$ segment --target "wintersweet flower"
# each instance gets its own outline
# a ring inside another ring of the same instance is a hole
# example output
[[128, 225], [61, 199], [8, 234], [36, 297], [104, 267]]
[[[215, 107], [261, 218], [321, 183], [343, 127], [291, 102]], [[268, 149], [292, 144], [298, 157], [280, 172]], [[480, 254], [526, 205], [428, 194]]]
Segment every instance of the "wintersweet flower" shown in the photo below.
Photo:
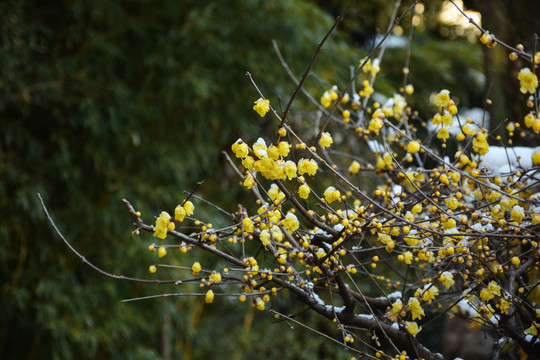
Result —
[[183, 207], [185, 211], [187, 216], [189, 216], [193, 215], [194, 211], [194, 206], [192, 202], [188, 200], [184, 203]]
[[247, 217], [243, 219], [242, 224], [242, 231], [250, 233], [254, 231], [254, 229], [252, 221], [249, 217]]
[[486, 135], [482, 133], [478, 133], [473, 140], [473, 150], [481, 155], [486, 155], [489, 151], [489, 144], [488, 146]]
[[290, 180], [296, 177], [297, 175], [297, 168], [296, 164], [292, 161], [288, 160], [290, 161], [285, 162], [284, 167], [283, 165], [283, 170], [287, 178]]
[[333, 140], [331, 136], [328, 132], [323, 132], [321, 137], [319, 141], [320, 146], [324, 149], [325, 148], [329, 146], [333, 143]]
[[276, 184], [271, 184], [269, 191], [268, 189], [268, 194], [271, 200], [274, 201], [281, 201], [284, 197], [285, 199], [285, 195], [279, 188]]
[[331, 104], [332, 100], [331, 95], [329, 91], [325, 91], [325, 92], [321, 98], [320, 101], [322, 105], [326, 108], [328, 108]]
[[298, 173], [301, 175], [307, 174], [313, 176], [317, 172], [318, 166], [318, 165], [315, 160], [311, 159], [310, 160], [304, 159], [303, 158], [299, 160], [298, 165]]
[[258, 138], [256, 142], [253, 145], [253, 150], [256, 156], [260, 159], [267, 156], [267, 146], [263, 138]]
[[348, 169], [349, 174], [353, 175], [359, 172], [361, 167], [359, 162], [355, 160], [355, 161], [352, 162]]
[[518, 75], [518, 80], [520, 80], [520, 91], [524, 94], [529, 93], [534, 94], [536, 89], [538, 86], [538, 79], [536, 75], [537, 74], [532, 73], [530, 69], [528, 68], [524, 68], [522, 69], [521, 69]]
[[274, 160], [278, 160], [280, 156], [278, 147], [274, 145], [270, 145], [267, 149], [267, 155], [270, 159]]
[[540, 165], [540, 151], [537, 151], [533, 153], [531, 157], [533, 165]]
[[415, 153], [419, 151], [420, 149], [420, 145], [418, 141], [412, 141], [408, 143], [407, 148], [407, 152], [410, 153]]
[[155, 224], [153, 236], [161, 239], [165, 239], [167, 232], [168, 226], [170, 222], [171, 216], [166, 212], [161, 212], [160, 216], [156, 219], [156, 224]]
[[434, 298], [438, 295], [439, 295], [439, 290], [436, 286], [427, 284], [428, 285], [424, 286], [424, 291], [422, 297], [422, 299], [424, 302], [431, 303]]
[[248, 173], [246, 176], [243, 184], [246, 188], [251, 189], [256, 183], [254, 178], [251, 173]]
[[150, 267], [149, 265], [149, 273], [153, 274], [156, 273], [157, 269], [155, 265], [151, 265]]
[[254, 166], [255, 160], [253, 157], [248, 155], [242, 161], [242, 165], [246, 168], [250, 170], [254, 170]]
[[518, 224], [522, 222], [525, 215], [523, 207], [519, 206], [520, 205], [516, 205], [512, 208], [511, 213], [511, 218]]
[[160, 247], [159, 246], [158, 253], [159, 258], [163, 258], [165, 255], [166, 257], [167, 251], [165, 247]]
[[490, 282], [487, 287], [481, 290], [480, 294], [480, 298], [484, 301], [488, 301], [492, 299], [496, 296], [500, 296], [501, 294], [500, 289], [502, 288], [494, 281], [490, 281]]
[[474, 129], [467, 124], [462, 127], [463, 134], [470, 136], [475, 134], [477, 132]]
[[446, 288], [447, 289], [448, 289], [453, 285], [455, 284], [452, 273], [445, 271], [440, 275], [439, 280]]
[[417, 298], [413, 297], [411, 299], [410, 297], [407, 307], [407, 309], [411, 311], [413, 320], [418, 319], [422, 320], [421, 319], [422, 316], [426, 316]]
[[500, 305], [500, 309], [501, 313], [508, 315], [509, 314], [509, 310], [511, 303], [505, 299], [501, 299]]
[[212, 290], [208, 290], [205, 296], [205, 302], [208, 303], [212, 303], [214, 299], [214, 294]]
[[270, 109], [269, 104], [269, 100], [261, 98], [258, 99], [258, 100], [254, 102], [256, 104], [253, 106], [253, 110], [254, 110], [262, 117], [264, 117], [269, 110]]
[[415, 322], [407, 322], [407, 330], [411, 335], [415, 335], [419, 333], [420, 332], [422, 328], [418, 326], [419, 325]]
[[397, 315], [401, 312], [403, 308], [403, 304], [401, 300], [402, 299], [397, 299], [392, 305], [392, 314]]
[[412, 214], [416, 214], [421, 212], [422, 210], [422, 204], [420, 203], [418, 203], [414, 205], [411, 209]]
[[201, 264], [199, 262], [195, 262], [192, 266], [192, 271], [194, 275], [197, 275], [201, 270]]
[[333, 186], [331, 186], [327, 188], [324, 193], [325, 198], [328, 203], [332, 203], [333, 201], [338, 200], [341, 196], [341, 195], [338, 189], [337, 191]]
[[447, 129], [443, 127], [439, 129], [437, 133], [437, 138], [444, 140], [448, 139], [449, 137], [449, 133]]
[[291, 146], [290, 144], [284, 141], [282, 141], [278, 144], [278, 148], [279, 154], [281, 157], [285, 157], [289, 154]]
[[525, 333], [533, 336], [536, 337], [538, 336], [538, 329], [540, 326], [537, 322], [533, 322], [531, 326], [524, 331]]
[[231, 147], [232, 150], [237, 158], [244, 158], [248, 155], [249, 151], [248, 145], [247, 144], [243, 142], [241, 138], [239, 138]]
[[288, 213], [285, 218], [285, 219], [282, 220], [282, 224], [289, 234], [291, 234], [299, 228], [299, 222], [296, 216], [292, 213]]
[[221, 273], [217, 272], [213, 272], [209, 277], [212, 282], [217, 283], [218, 283], [222, 281], [222, 278]]
[[257, 298], [255, 307], [256, 307], [257, 310], [264, 311], [265, 309], [265, 303], [261, 298]]
[[307, 199], [310, 193], [310, 189], [308, 185], [306, 184], [304, 184], [300, 186], [298, 190], [298, 195], [303, 199]]
[[382, 119], [377, 117], [378, 118], [373, 118], [370, 122], [368, 128], [368, 130], [376, 135], [378, 135], [379, 134], [379, 130], [383, 127], [384, 123]]
[[409, 95], [412, 95], [414, 92], [414, 86], [411, 84], [409, 84], [405, 86], [405, 93]]
[[175, 207], [174, 217], [175, 215], [175, 220], [181, 222], [185, 219], [186, 213], [185, 209], [180, 205], [177, 205], [176, 209]]
[[448, 90], [444, 89], [438, 94], [437, 93], [436, 102], [436, 106], [439, 107], [447, 107], [450, 101], [450, 94]]
[[259, 238], [261, 242], [264, 246], [265, 248], [269, 245], [271, 244], [271, 235], [269, 231], [268, 230], [264, 230], [260, 232]]

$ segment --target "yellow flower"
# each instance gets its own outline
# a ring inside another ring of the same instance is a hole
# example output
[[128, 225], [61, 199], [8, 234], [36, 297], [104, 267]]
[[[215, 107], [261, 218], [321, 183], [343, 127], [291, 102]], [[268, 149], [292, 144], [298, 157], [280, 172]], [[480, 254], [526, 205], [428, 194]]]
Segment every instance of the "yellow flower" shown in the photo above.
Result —
[[320, 146], [324, 149], [325, 148], [329, 146], [333, 143], [333, 140], [331, 136], [328, 132], [323, 132], [321, 137], [319, 141]]
[[538, 86], [538, 79], [536, 75], [537, 74], [532, 73], [530, 69], [528, 68], [525, 68], [521, 69], [518, 75], [518, 80], [520, 80], [520, 91], [524, 94], [528, 92], [529, 93], [534, 94], [535, 90]]
[[383, 127], [384, 123], [382, 119], [378, 117], [376, 117], [371, 120], [368, 127], [368, 130], [376, 135], [380, 134], [379, 133], [379, 130]]
[[532, 158], [532, 163], [535, 165], [540, 165], [540, 151], [535, 151], [537, 152], [533, 153]]
[[454, 282], [452, 273], [446, 271], [444, 272], [443, 272], [439, 278], [439, 281], [443, 283], [443, 284], [448, 290], [453, 284], [454, 286], [455, 280]]
[[253, 106], [253, 110], [254, 110], [262, 117], [264, 117], [269, 110], [270, 109], [269, 104], [269, 100], [261, 98], [258, 99], [258, 100], [254, 102], [256, 104]]
[[538, 335], [538, 327], [540, 327], [539, 323], [533, 322], [531, 326], [524, 331], [526, 333], [535, 337], [539, 336]]
[[282, 157], [286, 157], [289, 153], [291, 146], [290, 144], [284, 141], [281, 141], [278, 145], [278, 151], [280, 156]]
[[529, 112], [524, 118], [524, 123], [528, 128], [532, 127], [533, 124], [535, 120], [535, 117], [533, 112]]
[[333, 186], [331, 186], [327, 188], [324, 193], [325, 198], [328, 203], [332, 203], [333, 201], [338, 200], [341, 196], [341, 195], [338, 189], [337, 191]]
[[509, 313], [508, 311], [510, 307], [511, 303], [505, 299], [501, 299], [500, 305], [500, 309], [501, 313], [508, 315]]
[[298, 173], [301, 175], [307, 174], [313, 176], [316, 172], [318, 168], [318, 164], [312, 159], [309, 160], [305, 159], [301, 159], [298, 163]]
[[397, 299], [392, 305], [392, 314], [397, 315], [402, 311], [403, 305], [401, 299]]
[[180, 205], [177, 205], [176, 209], [175, 207], [175, 220], [181, 222], [185, 219], [186, 213], [185, 209]]
[[481, 155], [484, 155], [488, 153], [489, 149], [489, 144], [488, 146], [486, 135], [482, 133], [479, 133], [474, 137], [473, 142], [473, 150]]
[[359, 172], [361, 167], [359, 162], [355, 160], [355, 161], [352, 162], [348, 169], [349, 174], [353, 175]]
[[407, 322], [407, 330], [411, 335], [415, 335], [419, 333], [420, 332], [422, 328], [418, 326], [419, 325], [415, 322]]
[[445, 200], [446, 204], [447, 205], [449, 209], [454, 210], [459, 206], [459, 201], [456, 197], [452, 196], [452, 197]]
[[265, 248], [269, 245], [271, 244], [271, 235], [269, 231], [268, 230], [264, 230], [260, 233], [259, 237], [262, 244], [263, 244]]
[[415, 153], [419, 151], [420, 149], [420, 145], [418, 141], [412, 141], [408, 143], [407, 148], [407, 152], [410, 153]]
[[328, 108], [331, 104], [332, 100], [330, 92], [326, 91], [325, 92], [321, 98], [320, 101], [322, 105], [326, 108]]
[[195, 262], [192, 266], [192, 270], [194, 275], [197, 275], [201, 270], [201, 264], [199, 262]]
[[194, 211], [194, 206], [192, 202], [188, 200], [184, 203], [183, 207], [185, 211], [187, 216], [189, 216], [193, 215]]
[[448, 139], [449, 137], [449, 133], [447, 129], [443, 127], [439, 129], [437, 133], [437, 138], [444, 140]]
[[433, 286], [426, 285], [424, 288], [424, 293], [423, 291], [422, 299], [424, 302], [431, 303], [434, 298], [438, 295], [439, 295], [439, 290], [436, 286], [432, 285]]
[[297, 217], [292, 213], [288, 213], [285, 218], [285, 219], [282, 220], [282, 224], [289, 234], [291, 234], [299, 228], [299, 223]]
[[249, 151], [247, 144], [242, 141], [242, 139], [238, 139], [231, 147], [232, 150], [238, 158], [244, 158], [248, 155]]
[[422, 204], [420, 203], [418, 203], [414, 205], [411, 209], [412, 214], [416, 214], [422, 211]]
[[268, 194], [271, 200], [274, 201], [281, 201], [285, 196], [285, 195], [279, 188], [276, 184], [271, 184], [269, 191], [268, 189]]
[[166, 212], [161, 212], [160, 216], [156, 219], [156, 224], [154, 228], [154, 231], [153, 236], [162, 239], [166, 238], [168, 226], [170, 222], [171, 216]]
[[406, 85], [405, 89], [405, 93], [409, 95], [412, 95], [414, 92], [414, 88], [412, 84], [407, 84], [409, 85]]
[[218, 283], [222, 281], [222, 278], [221, 273], [217, 272], [213, 272], [209, 277], [214, 283]]
[[248, 173], [245, 178], [243, 185], [249, 189], [251, 189], [255, 184], [256, 183], [255, 180], [251, 174], [252, 173]]
[[158, 253], [159, 258], [163, 258], [165, 255], [166, 257], [167, 251], [165, 247], [160, 247], [159, 246]]
[[439, 107], [446, 107], [450, 101], [449, 91], [445, 89], [444, 88], [438, 95], [437, 93], [436, 102], [436, 106]]
[[278, 147], [274, 145], [270, 145], [267, 149], [267, 154], [269, 158], [273, 160], [277, 160], [280, 156]]
[[242, 161], [242, 165], [246, 168], [252, 170], [254, 170], [254, 163], [255, 161], [253, 157], [251, 156], [246, 156]]
[[462, 129], [463, 133], [470, 136], [475, 134], [477, 132], [467, 124], [462, 127]]
[[417, 298], [413, 297], [411, 299], [410, 297], [407, 307], [407, 309], [411, 311], [413, 320], [417, 319], [421, 319], [422, 316], [426, 316]]
[[480, 293], [480, 298], [484, 301], [488, 301], [492, 299], [496, 296], [500, 296], [501, 294], [500, 289], [501, 289], [499, 285], [494, 281], [490, 281], [490, 282], [487, 287], [487, 288], [482, 289]]
[[403, 261], [408, 265], [410, 265], [412, 261], [413, 255], [410, 251], [406, 251], [403, 255]]
[[254, 231], [254, 229], [252, 221], [249, 217], [245, 217], [242, 222], [242, 231], [250, 233]]
[[157, 269], [155, 265], [151, 265], [150, 267], [149, 265], [149, 272], [152, 274], [156, 273]]
[[522, 222], [525, 215], [524, 210], [521, 206], [517, 205], [516, 205], [512, 208], [511, 213], [511, 218], [518, 224]]
[[292, 161], [288, 161], [284, 163], [283, 170], [288, 179], [290, 180], [296, 177], [297, 175], [297, 169], [296, 164]]
[[304, 184], [300, 186], [298, 190], [298, 195], [303, 199], [307, 199], [310, 193], [310, 189], [308, 185], [306, 184]]
[[205, 302], [208, 303], [212, 303], [214, 299], [214, 294], [212, 290], [208, 290], [205, 296]]
[[453, 125], [453, 120], [454, 120], [451, 114], [447, 111], [446, 110], [442, 116], [441, 121], [445, 126], [449, 127]]
[[265, 309], [265, 303], [261, 298], [257, 298], [256, 303], [256, 308], [257, 310], [264, 311]]
[[258, 158], [260, 159], [267, 156], [267, 146], [263, 138], [258, 138], [256, 142], [253, 145], [253, 151]]

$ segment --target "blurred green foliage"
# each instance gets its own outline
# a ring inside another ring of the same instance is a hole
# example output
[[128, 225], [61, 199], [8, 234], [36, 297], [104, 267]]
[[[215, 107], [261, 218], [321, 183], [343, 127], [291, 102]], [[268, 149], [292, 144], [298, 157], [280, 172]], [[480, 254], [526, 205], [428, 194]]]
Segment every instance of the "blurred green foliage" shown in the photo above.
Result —
[[[229, 1], [226, 6], [215, 1], [138, 1], [90, 2], [77, 0], [66, 2], [44, 1], [1, 1], [0, 90], [0, 174], [3, 184], [0, 190], [2, 225], [0, 229], [0, 263], [2, 286], [0, 325], [0, 357], [17, 359], [61, 359], [74, 358], [143, 359], [164, 357], [209, 358], [215, 349], [238, 346], [230, 329], [239, 326], [238, 305], [230, 306], [231, 319], [223, 316], [202, 324], [188, 316], [199, 303], [191, 299], [162, 300], [122, 304], [120, 299], [159, 293], [166, 289], [106, 279], [81, 263], [52, 232], [35, 195], [40, 192], [64, 234], [90, 261], [112, 273], [146, 277], [151, 259], [143, 242], [130, 236], [130, 219], [120, 200], [127, 197], [146, 215], [181, 201], [197, 180], [213, 176], [215, 181], [202, 190], [211, 197], [220, 193], [219, 203], [233, 202], [235, 192], [222, 192], [231, 185], [231, 180], [219, 182], [223, 169], [219, 152], [241, 134], [249, 135], [268, 125], [250, 109], [258, 96], [244, 76], [250, 70], [262, 90], [277, 104], [277, 95], [288, 95], [294, 87], [273, 53], [271, 39], [275, 39], [296, 73], [305, 67], [318, 41], [333, 21], [318, 8], [302, 1]], [[268, 327], [254, 325], [238, 358], [243, 358]], [[166, 335], [161, 332], [168, 321], [171, 329]], [[165, 339], [175, 344], [166, 351]]]
[[[269, 314], [244, 310], [248, 306], [225, 302], [221, 307], [203, 307], [199, 298], [170, 298], [121, 304], [120, 299], [177, 291], [174, 287], [147, 286], [108, 279], [82, 264], [50, 229], [35, 193], [40, 192], [64, 235], [89, 260], [111, 273], [148, 278], [147, 268], [155, 259], [145, 248], [151, 240], [130, 237], [131, 221], [120, 200], [128, 197], [146, 219], [180, 202], [197, 181], [208, 178], [201, 193], [231, 211], [245, 194], [235, 187], [237, 180], [227, 174], [220, 153], [241, 135], [246, 138], [275, 129], [276, 123], [259, 117], [251, 108], [258, 96], [244, 75], [248, 70], [274, 106], [287, 102], [294, 87], [275, 55], [270, 39], [275, 39], [293, 72], [300, 77], [343, 2], [280, 0], [216, 1], [51, 1], [0, 1], [0, 64], [2, 71], [0, 78], [0, 175], [3, 184], [0, 188], [0, 272], [1, 276], [0, 357], [8, 359], [97, 359], [214, 358], [217, 350], [235, 359], [262, 356], [268, 359], [327, 359], [346, 356], [340, 348], [296, 326], [293, 331], [286, 322], [273, 323]], [[327, 86], [337, 82], [342, 88], [353, 64], [366, 55], [375, 30], [385, 28], [392, 9], [382, 1], [358, 3], [341, 27], [348, 35], [337, 33], [326, 45], [313, 71], [329, 84], [310, 78], [305, 86], [318, 98]], [[427, 99], [429, 93], [456, 84], [466, 97], [471, 86], [459, 78], [465, 65], [449, 55], [461, 50], [471, 53], [470, 45], [437, 46], [438, 39], [428, 30], [415, 39], [412, 56], [411, 75], [418, 92]], [[394, 49], [383, 61], [380, 89], [388, 96], [400, 83], [404, 49]], [[324, 326], [304, 314], [298, 318], [324, 331]], [[283, 311], [295, 312], [294, 298], [286, 299]], [[200, 217], [214, 213], [202, 205]], [[473, 64], [478, 69], [478, 53], [472, 54]], [[431, 86], [441, 74], [435, 90]]]

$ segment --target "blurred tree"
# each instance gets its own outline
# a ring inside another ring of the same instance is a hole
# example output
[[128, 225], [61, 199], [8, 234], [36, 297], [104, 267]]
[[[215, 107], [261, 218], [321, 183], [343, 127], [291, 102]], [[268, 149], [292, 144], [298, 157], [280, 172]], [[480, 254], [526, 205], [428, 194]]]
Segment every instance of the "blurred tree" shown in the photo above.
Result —
[[[0, 116], [3, 122], [0, 137], [1, 214], [2, 218], [0, 255], [2, 287], [0, 325], [0, 357], [25, 359], [108, 358], [156, 358], [160, 356], [208, 357], [216, 346], [197, 346], [203, 344], [236, 346], [227, 335], [231, 324], [205, 324], [225, 337], [217, 341], [189, 327], [199, 321], [196, 315], [186, 316], [198, 303], [181, 299], [148, 303], [120, 304], [120, 299], [158, 292], [155, 288], [105, 280], [72, 256], [50, 230], [37, 203], [36, 192], [41, 192], [66, 234], [89, 259], [115, 273], [143, 277], [149, 261], [142, 245], [135, 245], [128, 235], [129, 220], [120, 201], [122, 197], [136, 198], [141, 209], [154, 209], [167, 202], [183, 200], [182, 190], [191, 189], [196, 181], [220, 172], [219, 149], [233, 141], [240, 128], [247, 135], [264, 124], [252, 114], [251, 105], [257, 97], [244, 75], [249, 69], [269, 96], [290, 93], [294, 86], [286, 76], [272, 50], [271, 38], [275, 38], [287, 58], [296, 59], [290, 66], [299, 73], [332, 21], [319, 9], [302, 1], [230, 1], [226, 7], [211, 1], [140, 1], [90, 2], [76, 0], [68, 2], [44, 1], [5, 1], [0, 3], [1, 25], [0, 63], [3, 72], [0, 81]], [[202, 188], [208, 193], [221, 193], [227, 182]], [[167, 335], [182, 342], [182, 346], [166, 346]], [[162, 326], [178, 329], [160, 337]], [[230, 201], [235, 194], [222, 193], [221, 201]]]

